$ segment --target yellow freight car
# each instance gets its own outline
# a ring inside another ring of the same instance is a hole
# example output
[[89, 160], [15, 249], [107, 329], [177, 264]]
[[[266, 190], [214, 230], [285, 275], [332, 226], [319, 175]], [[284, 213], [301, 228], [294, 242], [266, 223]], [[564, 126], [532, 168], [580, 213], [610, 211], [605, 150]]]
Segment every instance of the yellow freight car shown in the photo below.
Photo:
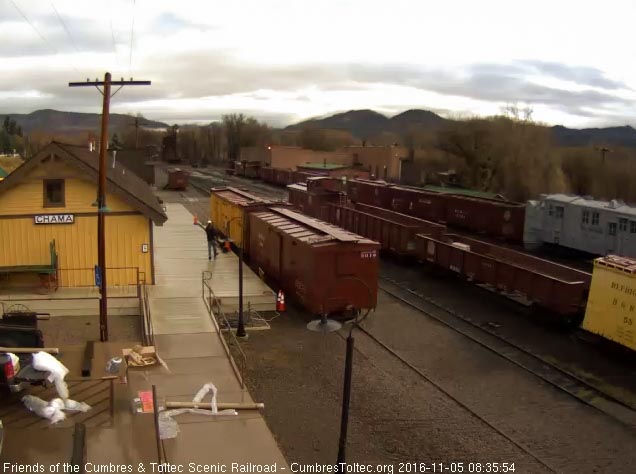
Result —
[[636, 351], [636, 259], [614, 256], [607, 256], [595, 260], [590, 293], [585, 317], [582, 327], [586, 330], [599, 335]]
[[210, 218], [217, 231], [232, 240], [237, 247], [243, 246], [244, 236], [248, 235], [244, 226], [247, 226], [249, 221], [246, 217], [247, 212], [263, 210], [276, 203], [258, 197], [238, 189], [230, 187], [212, 188], [210, 200]]

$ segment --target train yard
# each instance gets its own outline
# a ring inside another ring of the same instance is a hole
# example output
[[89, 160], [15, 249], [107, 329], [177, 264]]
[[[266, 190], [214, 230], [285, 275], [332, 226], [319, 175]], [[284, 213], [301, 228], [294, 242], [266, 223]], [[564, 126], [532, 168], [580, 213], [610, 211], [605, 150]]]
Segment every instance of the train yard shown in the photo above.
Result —
[[[390, 258], [380, 261], [378, 306], [356, 336], [358, 340], [352, 406], [351, 458], [362, 461], [419, 459], [467, 462], [515, 462], [519, 472], [630, 472], [636, 424], [636, 376], [629, 354], [607, 352], [603, 346], [588, 343], [580, 331], [569, 333], [538, 320], [529, 308], [460, 279]], [[343, 340], [335, 336], [316, 336], [303, 328], [311, 316], [297, 308], [271, 322], [273, 330], [255, 335], [242, 348], [248, 356], [248, 382], [260, 399], [282, 402], [282, 407], [268, 412], [266, 417], [287, 457], [301, 456], [309, 462], [330, 459], [334, 454], [340, 394]], [[193, 213], [205, 216], [208, 206], [204, 195], [209, 187], [233, 185], [280, 200], [282, 189], [214, 172], [212, 180], [201, 174], [192, 181], [201, 192], [183, 197]], [[289, 411], [297, 414], [290, 422]]]

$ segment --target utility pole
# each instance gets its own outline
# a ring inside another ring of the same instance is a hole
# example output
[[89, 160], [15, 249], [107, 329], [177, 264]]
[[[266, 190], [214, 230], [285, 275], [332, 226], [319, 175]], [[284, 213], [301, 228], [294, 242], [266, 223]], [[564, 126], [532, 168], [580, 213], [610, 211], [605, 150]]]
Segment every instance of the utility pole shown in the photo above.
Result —
[[[98, 210], [98, 265], [100, 293], [100, 342], [108, 341], [106, 260], [105, 243], [105, 215], [109, 210], [106, 205], [106, 157], [108, 149], [108, 128], [110, 99], [125, 85], [150, 85], [151, 81], [138, 81], [128, 80], [112, 81], [110, 73], [106, 71], [104, 81], [96, 81], [76, 82], [70, 82], [68, 87], [96, 87], [103, 96], [103, 105], [101, 125], [101, 134], [99, 156], [99, 166], [98, 193], [96, 202]], [[118, 89], [111, 95], [111, 85], [119, 85]], [[99, 86], [103, 86], [103, 90], [99, 90]]]
[[135, 123], [134, 121], [135, 131], [135, 150], [139, 149], [138, 148], [138, 140], [139, 122], [139, 117], [135, 117]]
[[596, 151], [597, 150], [601, 152], [602, 164], [605, 165], [606, 153], [610, 152], [610, 154], [613, 150], [610, 149], [605, 147], [596, 147]]

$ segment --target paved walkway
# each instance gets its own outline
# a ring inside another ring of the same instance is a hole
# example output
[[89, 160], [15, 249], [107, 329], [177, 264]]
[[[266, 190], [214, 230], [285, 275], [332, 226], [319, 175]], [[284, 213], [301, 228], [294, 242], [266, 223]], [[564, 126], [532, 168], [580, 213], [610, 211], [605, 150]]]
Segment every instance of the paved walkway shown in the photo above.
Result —
[[[150, 291], [150, 306], [157, 350], [169, 368], [138, 372], [129, 371], [129, 383], [133, 391], [146, 389], [154, 383], [157, 387], [158, 395], [162, 400], [189, 401], [204, 383], [213, 382], [218, 390], [218, 402], [241, 402], [252, 401], [247, 391], [242, 390], [201, 297], [201, 275], [204, 270], [213, 270], [216, 265], [238, 264], [235, 254], [220, 254], [216, 263], [207, 260], [207, 247], [202, 229], [192, 224], [192, 215], [180, 204], [167, 204], [168, 220], [163, 227], [155, 228], [155, 266], [156, 284]], [[210, 463], [246, 463], [287, 465], [273, 437], [260, 413], [245, 411], [234, 417], [214, 417], [198, 415], [183, 415], [176, 417], [180, 431], [176, 439], [164, 440], [163, 445], [167, 461], [173, 463], [205, 462]]]

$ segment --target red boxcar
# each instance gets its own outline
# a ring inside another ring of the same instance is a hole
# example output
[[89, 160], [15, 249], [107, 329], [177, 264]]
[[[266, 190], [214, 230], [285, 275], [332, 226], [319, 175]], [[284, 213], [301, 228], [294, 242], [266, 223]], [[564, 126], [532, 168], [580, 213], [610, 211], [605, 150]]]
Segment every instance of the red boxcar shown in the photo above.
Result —
[[282, 169], [274, 168], [274, 183], [280, 186], [286, 186], [293, 183], [293, 171], [289, 169]]
[[347, 183], [347, 198], [353, 202], [358, 202], [378, 207], [386, 208], [390, 208], [390, 204], [392, 197], [391, 186], [384, 181], [348, 180]]
[[340, 204], [342, 197], [341, 193], [329, 191], [330, 190], [320, 189], [316, 192], [309, 192], [307, 184], [295, 184], [287, 186], [289, 197], [289, 203], [299, 210], [303, 213], [319, 219], [327, 220], [328, 216], [328, 203]]
[[174, 190], [184, 190], [187, 188], [189, 181], [189, 173], [179, 168], [168, 168], [168, 178], [167, 189]]
[[249, 213], [251, 262], [268, 277], [276, 281], [286, 294], [314, 314], [332, 313], [352, 309], [375, 308], [377, 297], [378, 263], [379, 244], [321, 221], [287, 209], [274, 207], [266, 211]]
[[523, 297], [533, 303], [556, 313], [565, 321], [572, 321], [581, 316], [584, 310], [591, 280], [591, 274], [535, 257], [503, 247], [456, 235], [448, 234], [439, 239], [428, 235], [417, 235], [418, 258], [459, 274], [476, 283], [487, 285], [510, 296]]
[[260, 170], [260, 177], [264, 182], [272, 184], [275, 184], [275, 177], [274, 168], [268, 167], [261, 167]]
[[416, 234], [425, 234], [440, 237], [444, 234], [446, 229], [443, 225], [426, 221], [406, 215], [366, 205], [356, 204], [355, 208], [333, 205], [329, 205], [329, 222], [339, 226], [345, 229], [376, 241], [380, 242], [382, 250], [401, 256], [411, 256], [416, 255]]
[[445, 202], [445, 221], [448, 225], [469, 230], [473, 232], [488, 235], [494, 237], [516, 242], [522, 242], [525, 217], [525, 205], [518, 203], [469, 197], [449, 194], [444, 196]]
[[414, 216], [419, 218], [436, 222], [445, 222], [445, 196], [439, 193], [424, 190], [398, 186], [393, 186], [390, 207], [394, 211]]

